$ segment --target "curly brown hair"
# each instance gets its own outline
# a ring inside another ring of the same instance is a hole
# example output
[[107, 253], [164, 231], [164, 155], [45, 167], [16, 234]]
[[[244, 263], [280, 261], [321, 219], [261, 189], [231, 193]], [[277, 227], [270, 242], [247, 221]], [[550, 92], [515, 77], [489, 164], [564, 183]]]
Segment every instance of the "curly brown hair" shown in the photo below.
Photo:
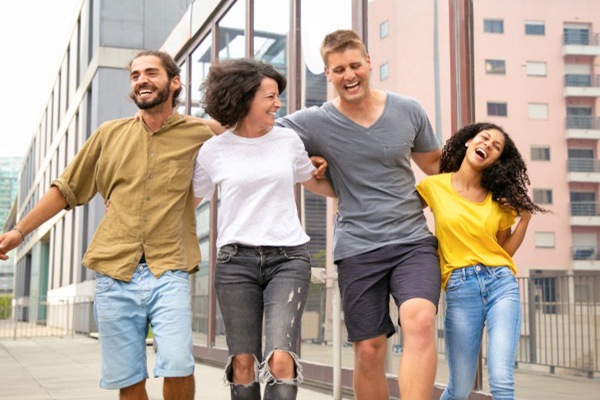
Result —
[[494, 200], [503, 199], [519, 213], [523, 211], [536, 212], [545, 212], [547, 211], [535, 204], [529, 196], [527, 188], [530, 184], [526, 166], [514, 142], [506, 132], [499, 126], [491, 123], [484, 122], [467, 125], [452, 135], [443, 148], [440, 163], [440, 173], [457, 172], [460, 168], [467, 150], [465, 144], [483, 130], [495, 129], [504, 134], [505, 141], [503, 150], [498, 160], [482, 172], [481, 185], [492, 193]]
[[206, 79], [202, 84], [202, 89], [204, 93], [202, 104], [208, 114], [226, 128], [231, 129], [241, 122], [248, 114], [253, 99], [263, 79], [268, 78], [274, 79], [277, 83], [280, 95], [286, 88], [286, 78], [271, 65], [263, 62], [250, 59], [237, 59], [235, 60], [228, 60], [211, 66]]

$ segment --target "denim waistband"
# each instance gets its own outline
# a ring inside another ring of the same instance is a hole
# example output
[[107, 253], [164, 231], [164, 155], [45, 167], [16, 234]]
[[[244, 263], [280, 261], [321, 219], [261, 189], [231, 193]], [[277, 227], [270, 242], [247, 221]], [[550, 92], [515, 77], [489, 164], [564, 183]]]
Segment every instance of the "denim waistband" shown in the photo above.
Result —
[[307, 243], [295, 246], [249, 246], [236, 243], [228, 244], [221, 247], [220, 250], [223, 250], [235, 254], [242, 252], [248, 253], [248, 252], [264, 254], [279, 254], [287, 250], [294, 249], [299, 249], [308, 250], [308, 245]]
[[486, 274], [491, 275], [494, 269], [505, 267], [509, 267], [504, 265], [500, 266], [488, 266], [481, 264], [477, 264], [470, 266], [465, 267], [455, 270], [460, 272], [463, 277], [476, 275], [481, 274]]

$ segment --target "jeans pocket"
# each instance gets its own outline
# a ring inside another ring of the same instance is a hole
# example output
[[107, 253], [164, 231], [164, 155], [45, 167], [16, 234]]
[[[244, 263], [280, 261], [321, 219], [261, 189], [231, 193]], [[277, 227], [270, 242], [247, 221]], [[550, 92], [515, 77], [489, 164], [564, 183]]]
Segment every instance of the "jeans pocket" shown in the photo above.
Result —
[[94, 273], [95, 277], [95, 290], [96, 294], [97, 294], [108, 291], [113, 285], [115, 281], [115, 279], [109, 276], [101, 274], [101, 273], [96, 272]]
[[514, 276], [513, 272], [512, 272], [508, 266], [500, 266], [498, 267], [494, 267], [492, 270], [494, 276], [498, 278], [501, 278], [509, 276]]
[[306, 245], [301, 245], [299, 246], [283, 248], [282, 254], [283, 254], [285, 258], [289, 260], [293, 260], [297, 259], [302, 260], [310, 264], [310, 254]]
[[459, 289], [463, 282], [463, 280], [461, 276], [451, 276], [446, 286], [446, 293], [447, 293], [458, 290]]
[[185, 271], [181, 270], [169, 270], [164, 273], [173, 279], [178, 281], [188, 283], [189, 285], [189, 273]]
[[218, 251], [218, 253], [216, 262], [221, 264], [226, 263], [227, 263], [231, 260], [232, 256], [232, 253], [229, 252], [222, 249]]

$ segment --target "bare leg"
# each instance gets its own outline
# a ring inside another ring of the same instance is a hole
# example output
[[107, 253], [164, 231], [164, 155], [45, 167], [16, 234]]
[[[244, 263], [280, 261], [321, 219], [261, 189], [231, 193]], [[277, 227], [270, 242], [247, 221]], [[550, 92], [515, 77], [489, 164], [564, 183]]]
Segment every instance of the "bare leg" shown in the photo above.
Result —
[[399, 383], [401, 398], [405, 400], [429, 400], [432, 394], [437, 364], [437, 356], [435, 344], [435, 322], [436, 308], [434, 304], [424, 299], [417, 298], [408, 300], [400, 306], [400, 319], [404, 337], [404, 345], [399, 372]]
[[148, 400], [148, 396], [146, 392], [145, 386], [146, 380], [143, 380], [133, 385], [119, 390], [119, 400]]
[[195, 382], [194, 377], [195, 376], [191, 375], [186, 377], [165, 377], [163, 387], [163, 395], [165, 400], [193, 400], [195, 392]]
[[385, 373], [385, 361], [387, 346], [387, 335], [382, 335], [375, 338], [359, 341], [353, 343], [355, 359], [355, 365], [353, 379], [353, 383], [356, 400], [388, 400], [389, 396], [386, 376]]

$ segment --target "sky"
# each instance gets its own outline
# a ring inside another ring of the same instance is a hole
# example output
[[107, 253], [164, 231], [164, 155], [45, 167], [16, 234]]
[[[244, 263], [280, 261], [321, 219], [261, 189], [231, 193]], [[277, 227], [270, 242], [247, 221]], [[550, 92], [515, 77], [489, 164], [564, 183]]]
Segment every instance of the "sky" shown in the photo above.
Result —
[[14, 0], [0, 2], [0, 47], [2, 51], [2, 62], [0, 62], [0, 75], [2, 79], [0, 101], [0, 156], [24, 156], [28, 148], [34, 132], [40, 122], [42, 113], [52, 90], [67, 43], [76, 20], [81, 0]]

